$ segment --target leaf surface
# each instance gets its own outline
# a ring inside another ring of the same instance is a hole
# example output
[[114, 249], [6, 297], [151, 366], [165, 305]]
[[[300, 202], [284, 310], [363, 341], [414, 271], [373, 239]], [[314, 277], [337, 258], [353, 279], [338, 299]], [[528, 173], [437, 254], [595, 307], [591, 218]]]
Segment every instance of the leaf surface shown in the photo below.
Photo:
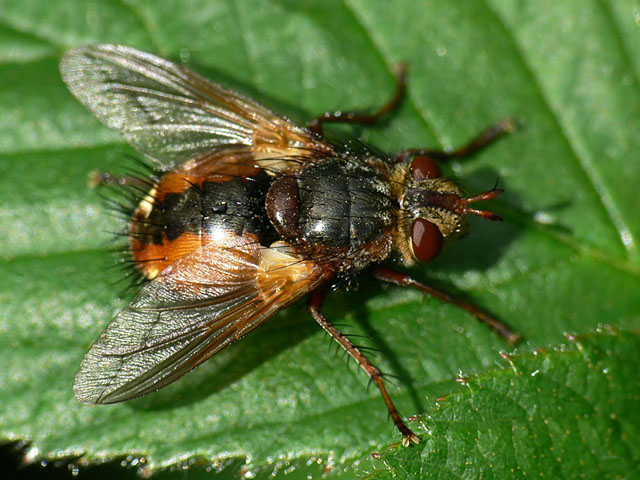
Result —
[[[449, 290], [493, 312], [527, 338], [515, 351], [522, 371], [539, 361], [562, 373], [549, 377], [565, 388], [574, 375], [585, 392], [593, 375], [576, 346], [564, 352], [565, 332], [588, 335], [604, 323], [632, 333], [640, 324], [639, 195], [640, 108], [638, 32], [633, 1], [423, 1], [342, 0], [318, 1], [93, 0], [88, 2], [0, 0], [0, 351], [0, 439], [31, 441], [30, 458], [80, 456], [88, 463], [143, 456], [146, 471], [171, 474], [165, 467], [189, 461], [192, 476], [213, 469], [230, 478], [237, 474], [299, 478], [329, 472], [335, 479], [373, 471], [366, 457], [399, 440], [376, 390], [353, 364], [349, 367], [298, 304], [168, 388], [135, 401], [97, 408], [76, 403], [71, 388], [75, 370], [92, 341], [128, 298], [120, 273], [111, 268], [112, 233], [122, 228], [86, 181], [93, 170], [123, 172], [133, 164], [133, 152], [78, 104], [61, 82], [56, 63], [65, 48], [93, 42], [119, 42], [185, 62], [204, 75], [246, 93], [300, 123], [327, 110], [359, 109], [379, 105], [393, 92], [393, 66], [402, 61], [410, 66], [409, 91], [401, 108], [382, 125], [355, 132], [387, 152], [418, 146], [449, 148], [460, 145], [505, 115], [517, 118], [523, 128], [477, 156], [445, 166], [446, 174], [461, 178], [471, 192], [487, 190], [498, 178], [506, 194], [486, 206], [506, 217], [501, 225], [474, 219], [469, 233], [432, 263], [411, 270], [416, 277]], [[371, 357], [382, 369], [399, 377], [391, 392], [403, 416], [430, 413], [414, 424], [424, 443], [418, 448], [383, 454], [400, 479], [427, 465], [444, 478], [478, 472], [497, 478], [516, 459], [524, 470], [540, 447], [565, 445], [517, 429], [541, 427], [543, 402], [574, 413], [588, 407], [606, 412], [607, 396], [598, 396], [586, 403], [572, 392], [537, 393], [537, 381], [506, 369], [498, 353], [509, 346], [468, 315], [414, 292], [380, 286], [364, 277], [357, 292], [338, 292], [327, 300], [325, 315], [350, 333], [367, 335], [364, 344], [382, 349]], [[598, 474], [632, 476], [638, 453], [629, 444], [638, 437], [638, 418], [626, 409], [616, 409], [614, 424], [595, 414], [576, 438], [588, 439], [612, 425], [619, 429], [609, 437], [624, 442], [594, 445], [593, 458], [604, 459], [610, 450], [624, 458], [620, 462], [588, 460]], [[637, 380], [625, 376], [639, 365], [635, 333], [593, 337], [586, 349], [593, 354], [600, 341], [607, 344], [606, 362], [618, 365], [627, 353], [629, 366], [613, 376], [616, 398], [637, 398]], [[578, 449], [565, 447], [561, 462], [544, 463], [568, 477], [580, 467]], [[510, 396], [499, 404], [495, 429], [484, 429], [484, 409], [506, 386]], [[474, 378], [475, 394], [461, 393], [450, 382], [459, 375]], [[466, 417], [464, 428], [451, 427], [452, 414]], [[531, 423], [516, 400], [529, 399]], [[518, 455], [502, 447], [517, 435]], [[445, 466], [468, 461], [473, 464], [462, 472]], [[437, 413], [433, 406], [440, 395], [448, 399]], [[537, 348], [547, 349], [549, 356], [530, 357]], [[560, 436], [566, 422], [554, 412]], [[517, 431], [507, 433], [510, 415]]]

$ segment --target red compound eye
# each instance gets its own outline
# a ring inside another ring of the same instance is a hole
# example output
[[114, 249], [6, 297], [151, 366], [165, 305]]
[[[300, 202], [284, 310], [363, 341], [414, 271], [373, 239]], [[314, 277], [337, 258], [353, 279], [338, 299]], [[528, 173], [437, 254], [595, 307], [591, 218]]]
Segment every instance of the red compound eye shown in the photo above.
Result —
[[442, 173], [438, 165], [433, 158], [423, 155], [417, 155], [413, 158], [412, 165], [412, 172], [414, 179], [419, 180], [427, 178], [437, 178], [442, 176]]
[[443, 244], [443, 238], [442, 234], [436, 225], [426, 220], [418, 218], [413, 222], [412, 231], [412, 240], [414, 253], [417, 259], [423, 262], [430, 261], [439, 254]]

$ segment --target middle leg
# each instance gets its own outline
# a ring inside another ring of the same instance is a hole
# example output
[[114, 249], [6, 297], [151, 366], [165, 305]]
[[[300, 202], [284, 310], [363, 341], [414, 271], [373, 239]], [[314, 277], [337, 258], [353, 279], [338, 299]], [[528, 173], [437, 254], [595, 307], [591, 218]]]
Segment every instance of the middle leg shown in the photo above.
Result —
[[442, 150], [417, 148], [408, 149], [398, 152], [395, 157], [395, 161], [403, 161], [409, 157], [419, 155], [442, 161], [446, 161], [451, 159], [468, 157], [480, 151], [503, 136], [514, 132], [517, 128], [516, 122], [513, 118], [507, 117], [484, 130], [476, 137], [461, 147], [452, 151], [447, 152]]

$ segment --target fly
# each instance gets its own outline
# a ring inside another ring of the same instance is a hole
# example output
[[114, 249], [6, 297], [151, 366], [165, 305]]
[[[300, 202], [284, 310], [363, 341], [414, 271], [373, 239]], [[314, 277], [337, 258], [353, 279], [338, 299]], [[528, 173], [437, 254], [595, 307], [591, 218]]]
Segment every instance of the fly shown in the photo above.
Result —
[[435, 258], [442, 248], [465, 230], [467, 215], [478, 215], [492, 221], [501, 220], [497, 213], [476, 209], [474, 203], [498, 197], [502, 190], [495, 189], [467, 198], [455, 182], [443, 177], [436, 161], [470, 155], [514, 128], [511, 120], [503, 120], [460, 149], [449, 153], [425, 149], [408, 149], [387, 157], [365, 147], [355, 150], [342, 143], [325, 139], [322, 126], [331, 122], [371, 124], [400, 104], [405, 89], [402, 71], [399, 75], [395, 95], [385, 106], [371, 114], [352, 112], [325, 113], [302, 128], [247, 97], [209, 81], [185, 67], [130, 47], [105, 44], [76, 48], [63, 55], [61, 74], [70, 91], [104, 124], [119, 132], [125, 140], [152, 162], [156, 175], [132, 214], [128, 232], [131, 255], [136, 268], [147, 280], [132, 301], [111, 321], [86, 354], [75, 377], [74, 392], [79, 401], [104, 405], [144, 395], [170, 384], [230, 344], [245, 336], [279, 311], [309, 293], [308, 312], [355, 359], [377, 386], [406, 446], [420, 441], [401, 417], [387, 391], [380, 370], [320, 312], [327, 288], [350, 284], [357, 274], [368, 267], [376, 278], [398, 285], [413, 287], [468, 311], [513, 344], [519, 336], [494, 317], [470, 304], [380, 264], [394, 258], [406, 267]]

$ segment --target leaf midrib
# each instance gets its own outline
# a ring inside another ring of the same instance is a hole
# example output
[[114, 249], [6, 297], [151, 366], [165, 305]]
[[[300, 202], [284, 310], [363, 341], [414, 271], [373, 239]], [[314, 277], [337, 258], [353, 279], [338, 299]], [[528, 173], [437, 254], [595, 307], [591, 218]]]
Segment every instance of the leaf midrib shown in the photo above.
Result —
[[[502, 30], [510, 40], [513, 48], [516, 52], [524, 70], [531, 79], [546, 111], [551, 115], [572, 155], [572, 159], [576, 162], [587, 178], [591, 187], [614, 229], [617, 233], [617, 238], [627, 255], [637, 257], [635, 249], [629, 248], [622, 240], [624, 232], [631, 232], [622, 215], [619, 211], [617, 205], [609, 204], [606, 199], [614, 197], [610, 195], [611, 187], [600, 182], [593, 168], [593, 160], [585, 149], [581, 149], [578, 145], [582, 142], [579, 140], [571, 141], [570, 129], [566, 127], [561, 118], [552, 107], [550, 101], [545, 93], [543, 85], [527, 61], [517, 40], [510, 29], [506, 27], [501, 16], [490, 7], [486, 0], [482, 0], [486, 10], [491, 14]], [[610, 15], [607, 15], [607, 19], [618, 39], [620, 34], [615, 24], [611, 20]], [[631, 68], [633, 72], [635, 77], [635, 70]], [[584, 150], [581, 155], [580, 150]]]

